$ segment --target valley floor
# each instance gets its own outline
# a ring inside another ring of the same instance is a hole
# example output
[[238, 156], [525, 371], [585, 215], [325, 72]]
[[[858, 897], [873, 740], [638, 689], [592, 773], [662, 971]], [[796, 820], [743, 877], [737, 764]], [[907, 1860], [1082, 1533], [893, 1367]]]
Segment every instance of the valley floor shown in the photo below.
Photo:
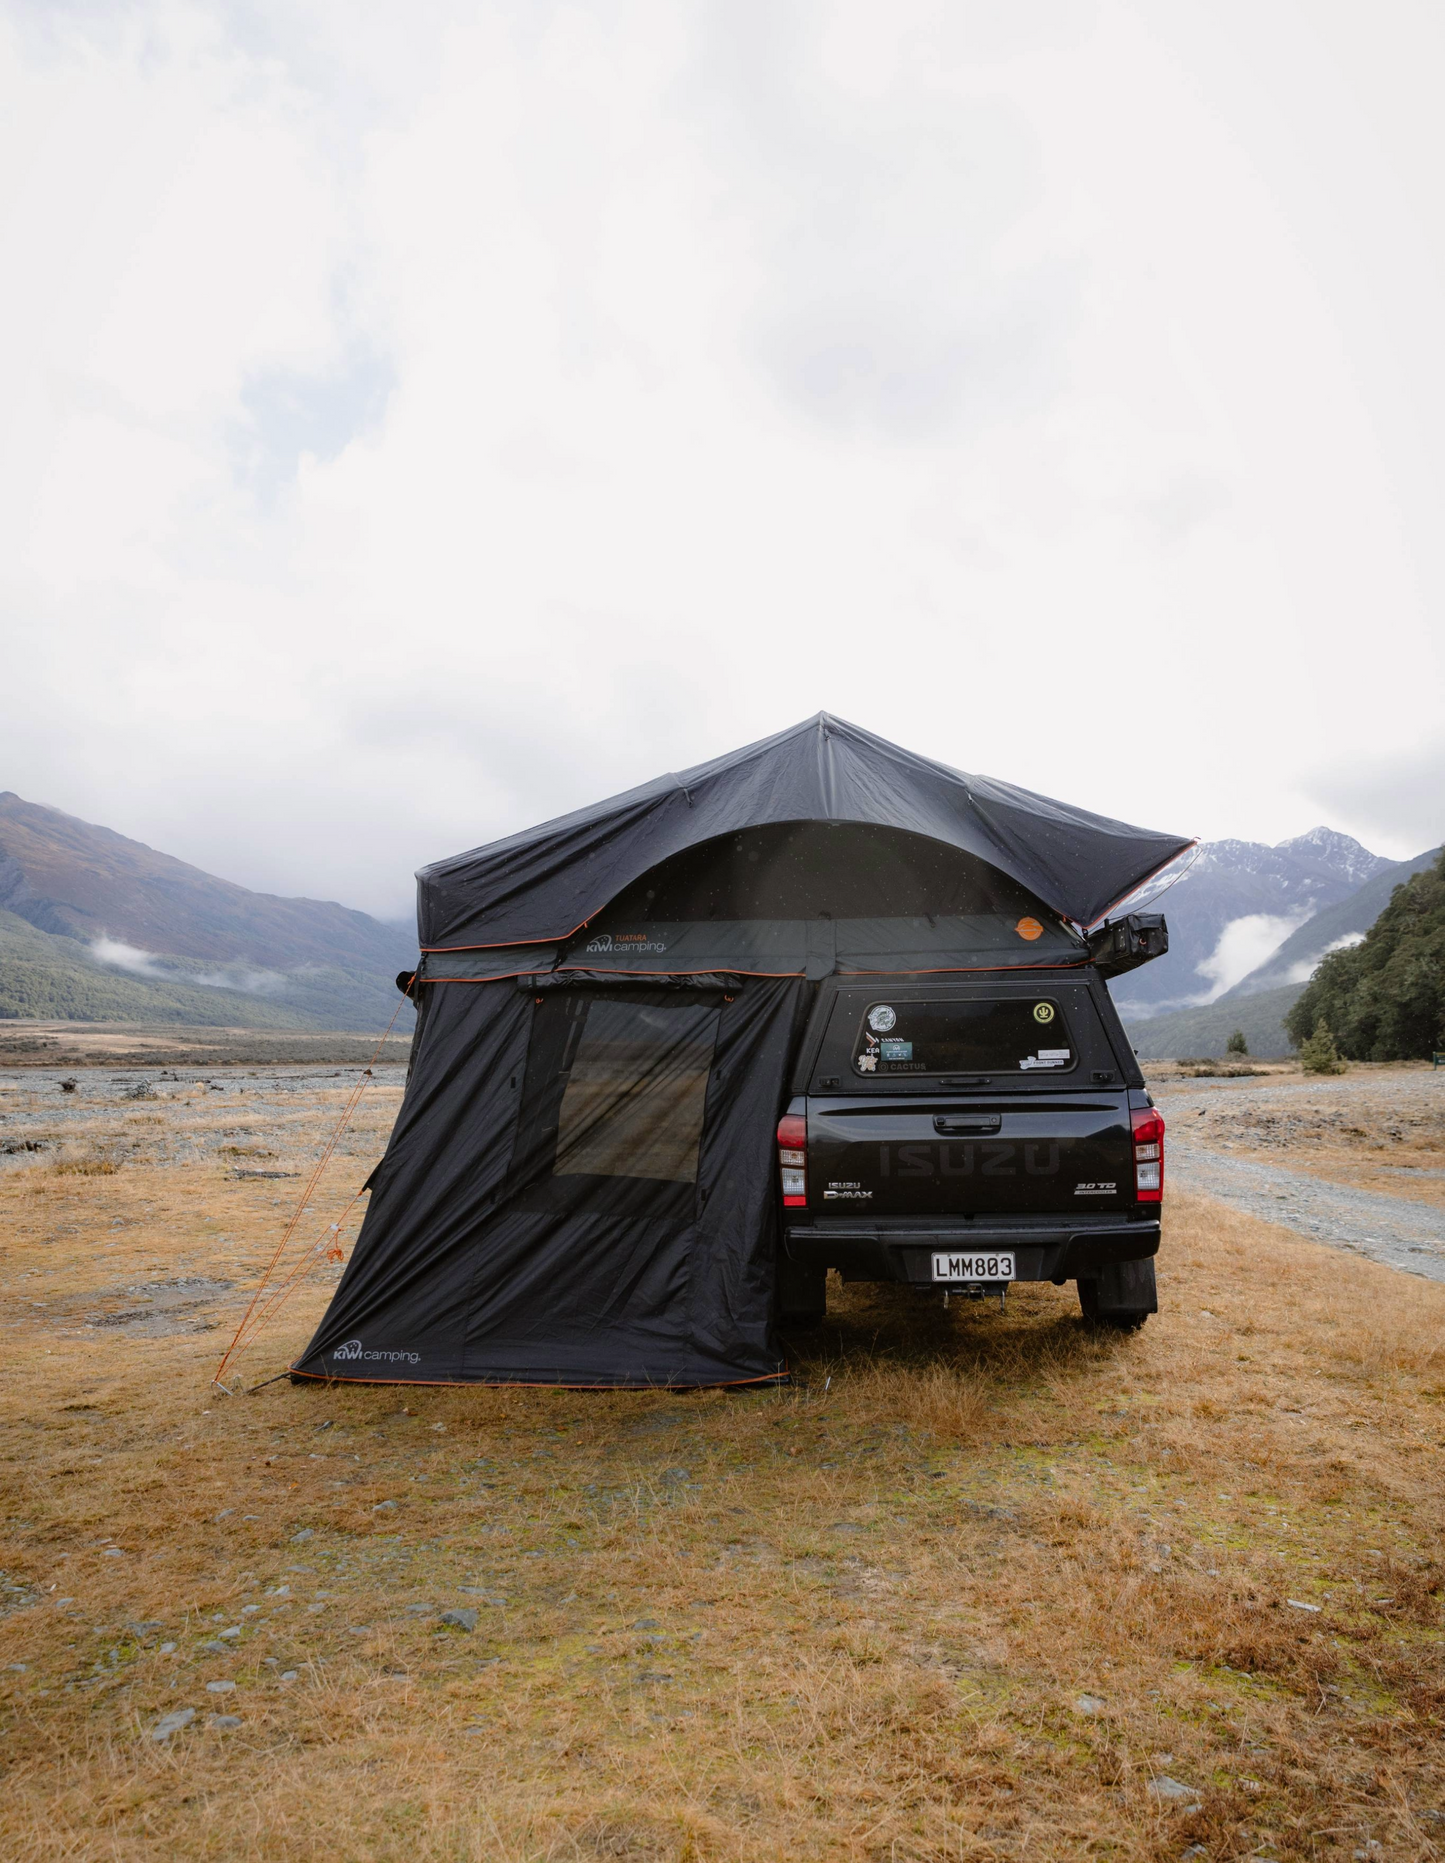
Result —
[[[1445, 1503], [1445, 1290], [1194, 1194], [1170, 1196], [1160, 1271], [1162, 1312], [1135, 1339], [1095, 1338], [1080, 1327], [1072, 1288], [1019, 1288], [1004, 1311], [897, 1290], [833, 1289], [827, 1327], [789, 1341], [797, 1383], [768, 1394], [692, 1396], [266, 1385], [253, 1396], [223, 1397], [208, 1382], [298, 1188], [317, 1151], [351, 1082], [317, 1069], [199, 1078], [88, 1073], [70, 1095], [38, 1072], [1, 1082], [0, 1215], [6, 1350], [0, 1366], [0, 1853], [8, 1859], [422, 1860], [731, 1859], [1436, 1858], [1445, 1850], [1445, 1666], [1439, 1595]], [[377, 1080], [308, 1220], [334, 1221], [378, 1154], [401, 1093], [399, 1070]], [[244, 1386], [270, 1378], [305, 1341], [329, 1289], [308, 1283], [239, 1366]]]
[[1346, 1075], [1320, 1078], [1278, 1069], [1263, 1082], [1221, 1078], [1199, 1081], [1175, 1070], [1159, 1070], [1152, 1087], [1167, 1124], [1172, 1183], [1217, 1197], [1238, 1208], [1410, 1273], [1445, 1281], [1445, 1071], [1420, 1064], [1353, 1066]]

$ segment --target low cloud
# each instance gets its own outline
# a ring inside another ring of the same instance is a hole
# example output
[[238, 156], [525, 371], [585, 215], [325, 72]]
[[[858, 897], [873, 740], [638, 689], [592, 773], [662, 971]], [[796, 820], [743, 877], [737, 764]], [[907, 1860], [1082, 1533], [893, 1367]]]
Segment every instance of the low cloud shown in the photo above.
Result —
[[1284, 980], [1288, 983], [1303, 983], [1308, 981], [1323, 958], [1334, 952], [1356, 946], [1364, 941], [1365, 934], [1361, 931], [1344, 935], [1328, 944], [1317, 954], [1297, 962], [1291, 966]]
[[119, 969], [148, 980], [267, 996], [277, 994], [285, 988], [288, 978], [282, 973], [242, 964], [224, 970], [192, 971], [178, 965], [176, 960], [115, 939], [102, 936], [92, 941], [90, 948], [92, 958], [104, 967]]
[[1211, 988], [1195, 1001], [1204, 1004], [1211, 1003], [1263, 963], [1294, 930], [1311, 915], [1307, 910], [1289, 915], [1249, 914], [1229, 921], [1223, 929], [1212, 953], [1196, 967], [1197, 972], [1209, 981]]
[[119, 968], [144, 977], [159, 977], [165, 973], [156, 955], [118, 940], [102, 937], [93, 941], [90, 948], [92, 957], [99, 963], [111, 968]]

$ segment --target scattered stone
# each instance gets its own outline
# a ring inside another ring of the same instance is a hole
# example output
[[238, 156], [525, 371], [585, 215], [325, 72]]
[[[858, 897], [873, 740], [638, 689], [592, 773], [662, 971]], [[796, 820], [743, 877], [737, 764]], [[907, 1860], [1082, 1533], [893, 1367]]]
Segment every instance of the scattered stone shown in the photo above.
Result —
[[110, 1547], [105, 1549], [102, 1556], [111, 1557], [120, 1557], [124, 1556], [123, 1548], [115, 1547]]
[[242, 1628], [238, 1625], [229, 1627], [218, 1634], [221, 1639], [236, 1639], [240, 1637]]
[[161, 1717], [151, 1728], [149, 1737], [158, 1742], [167, 1740], [174, 1734], [188, 1726], [194, 1720], [196, 1711], [192, 1708], [184, 1708], [172, 1711]]
[[1320, 1605], [1292, 1599], [1287, 1599], [1287, 1604], [1292, 1608], [1313, 1613], [1319, 1613], [1323, 1609]]
[[372, 1509], [373, 1512], [395, 1510], [398, 1504], [393, 1500], [387, 1500], [375, 1505]]
[[405, 1607], [406, 1613], [412, 1616], [429, 1616], [436, 1609], [432, 1603], [412, 1602]]
[[636, 1630], [655, 1630], [660, 1628], [660, 1621], [652, 1618], [643, 1618], [635, 1621], [632, 1627]]
[[212, 1518], [217, 1522], [233, 1515], [235, 1510], [231, 1508], [225, 1508]]
[[308, 1528], [302, 1528], [291, 1536], [291, 1543], [299, 1543], [307, 1541], [314, 1537], [314, 1529]]
[[232, 1652], [229, 1645], [216, 1639], [209, 1639], [200, 1646], [204, 1652], [230, 1656]]
[[208, 1692], [215, 1694], [224, 1694], [232, 1692], [236, 1689], [236, 1683], [232, 1680], [215, 1680], [209, 1682], [205, 1685]]
[[1091, 1716], [1101, 1713], [1106, 1705], [1104, 1698], [1085, 1693], [1080, 1695], [1076, 1701], [1075, 1708], [1078, 1713]]
[[211, 1714], [209, 1718], [209, 1724], [213, 1729], [222, 1730], [229, 1730], [239, 1727], [243, 1724], [240, 1716], [226, 1714]]
[[441, 1625], [454, 1627], [469, 1633], [475, 1631], [479, 1618], [479, 1613], [475, 1608], [465, 1607], [451, 1609], [441, 1613], [440, 1619]]
[[283, 1671], [280, 1677], [281, 1682], [287, 1684], [295, 1682], [298, 1678], [298, 1672], [294, 1670]]
[[1198, 1804], [1198, 1793], [1194, 1789], [1166, 1774], [1151, 1780], [1148, 1786], [1149, 1793], [1162, 1803], [1175, 1805], [1187, 1802], [1193, 1806]]
[[458, 1590], [460, 1595], [479, 1598], [483, 1603], [494, 1606], [506, 1606], [507, 1598], [503, 1595], [480, 1588], [464, 1586], [459, 1586]]
[[167, 1654], [174, 1653], [177, 1647], [175, 1641], [168, 1641], [161, 1644], [159, 1650], [159, 1654]]

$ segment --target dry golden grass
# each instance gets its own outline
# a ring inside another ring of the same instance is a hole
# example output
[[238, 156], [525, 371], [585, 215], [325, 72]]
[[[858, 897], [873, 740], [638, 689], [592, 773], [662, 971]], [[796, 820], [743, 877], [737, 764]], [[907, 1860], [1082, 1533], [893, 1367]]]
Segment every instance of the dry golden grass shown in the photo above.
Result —
[[[219, 1398], [207, 1384], [230, 1327], [149, 1337], [86, 1321], [144, 1282], [235, 1279], [230, 1305], [176, 1311], [177, 1327], [228, 1316], [275, 1233], [281, 1184], [229, 1181], [219, 1163], [137, 1163], [94, 1179], [27, 1167], [0, 1178], [7, 1339], [0, 1389], [5, 1514], [0, 1666], [0, 1855], [12, 1859], [456, 1860], [1084, 1858], [1437, 1856], [1445, 1849], [1440, 1548], [1445, 1292], [1196, 1200], [1168, 1204], [1161, 1313], [1136, 1339], [1094, 1338], [1079, 1327], [1072, 1288], [1023, 1287], [998, 1309], [921, 1301], [904, 1290], [836, 1290], [827, 1327], [791, 1343], [801, 1383], [780, 1393], [684, 1396], [270, 1385], [253, 1397]], [[308, 1288], [244, 1368], [259, 1380], [299, 1348], [326, 1296]], [[196, 1720], [163, 1744], [147, 1737], [158, 1716], [188, 1706]], [[1164, 1775], [1193, 1788], [1178, 1806], [1149, 1790]], [[472, 1631], [438, 1622], [456, 1607], [479, 1613]]]

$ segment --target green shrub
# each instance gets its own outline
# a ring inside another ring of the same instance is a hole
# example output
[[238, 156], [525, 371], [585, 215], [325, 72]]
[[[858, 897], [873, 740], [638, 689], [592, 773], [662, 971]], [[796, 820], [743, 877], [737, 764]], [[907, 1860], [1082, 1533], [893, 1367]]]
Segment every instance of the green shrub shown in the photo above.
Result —
[[1226, 1052], [1234, 1054], [1247, 1055], [1249, 1051], [1245, 1034], [1242, 1030], [1236, 1029], [1228, 1038], [1226, 1045]]
[[1346, 1065], [1339, 1053], [1333, 1036], [1324, 1018], [1320, 1017], [1311, 1036], [1301, 1046], [1301, 1064], [1306, 1073], [1334, 1075], [1346, 1072]]

